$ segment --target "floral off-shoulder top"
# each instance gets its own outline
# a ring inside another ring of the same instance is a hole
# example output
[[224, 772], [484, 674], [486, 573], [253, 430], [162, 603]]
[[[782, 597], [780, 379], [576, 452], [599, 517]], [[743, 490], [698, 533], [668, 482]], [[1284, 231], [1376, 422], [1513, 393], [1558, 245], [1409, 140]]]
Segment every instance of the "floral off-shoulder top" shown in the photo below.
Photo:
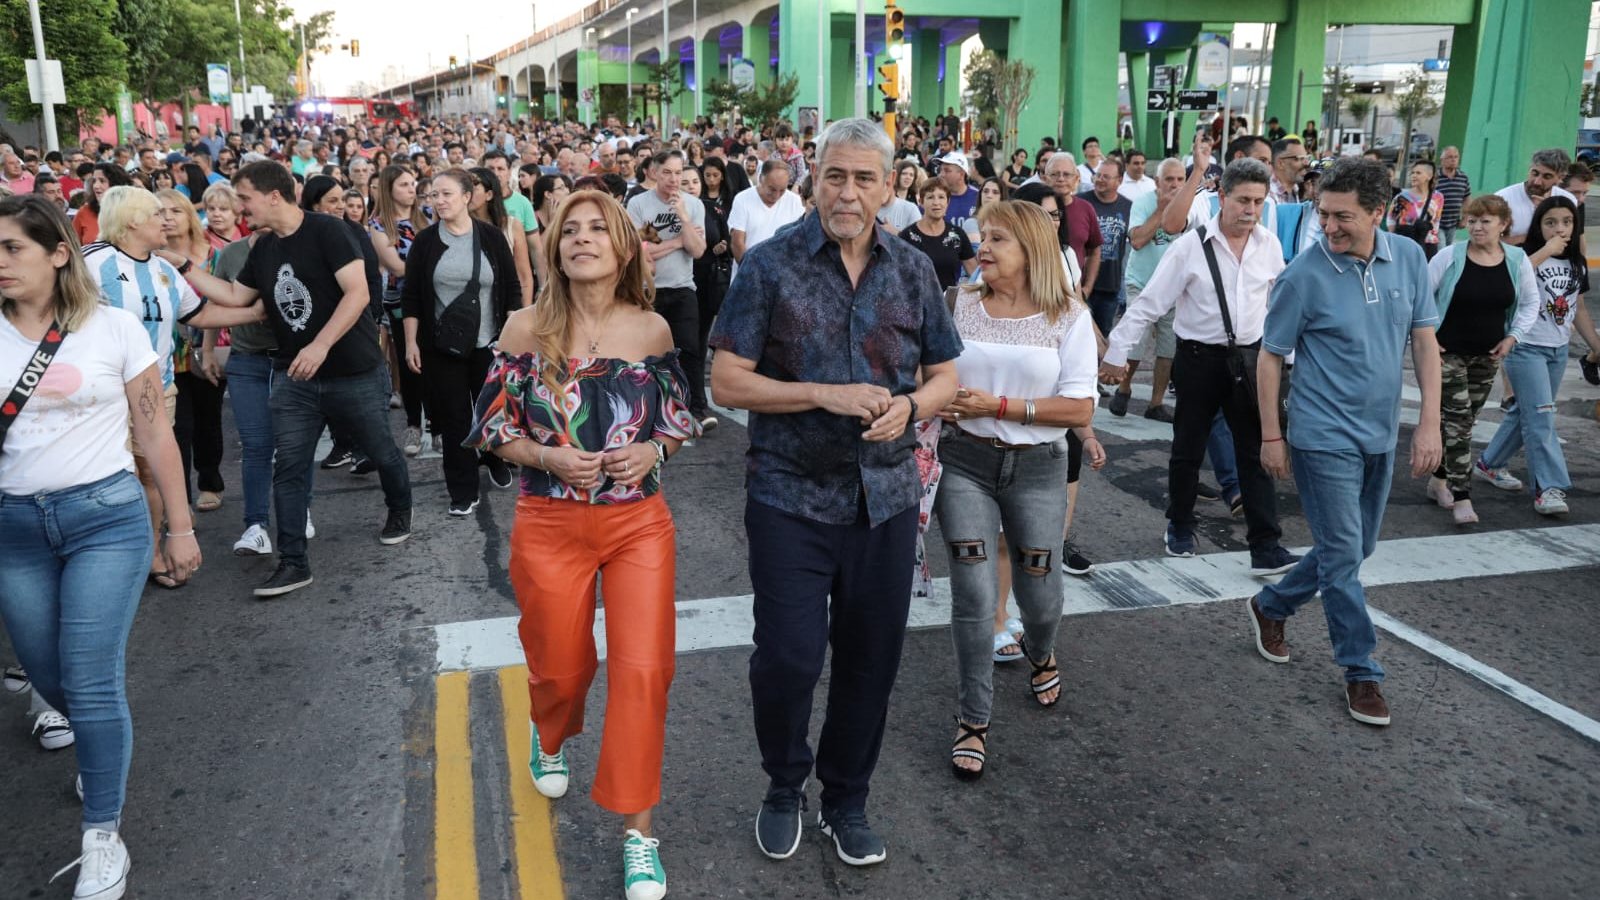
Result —
[[[660, 437], [682, 440], [697, 436], [701, 429], [689, 410], [685, 376], [675, 351], [636, 362], [613, 358], [578, 358], [568, 360], [570, 374], [559, 395], [553, 394], [538, 376], [539, 354], [508, 355], [495, 348], [493, 363], [476, 404], [475, 423], [465, 445], [486, 451], [522, 438], [544, 445], [602, 452]], [[653, 472], [635, 486], [622, 486], [607, 478], [594, 490], [577, 488], [540, 469], [527, 465], [521, 468], [520, 494], [615, 505], [645, 499], [660, 491], [659, 473]]]

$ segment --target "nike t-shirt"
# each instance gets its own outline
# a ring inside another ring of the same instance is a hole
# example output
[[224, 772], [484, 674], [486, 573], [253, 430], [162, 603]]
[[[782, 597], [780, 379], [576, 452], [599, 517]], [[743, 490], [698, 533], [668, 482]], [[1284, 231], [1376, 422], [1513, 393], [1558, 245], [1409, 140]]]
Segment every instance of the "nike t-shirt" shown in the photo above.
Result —
[[[363, 258], [350, 231], [338, 218], [316, 213], [306, 213], [300, 227], [286, 238], [269, 232], [260, 236], [237, 280], [260, 293], [276, 340], [275, 366], [285, 369], [304, 348], [312, 342], [328, 322], [345, 295], [336, 278], [338, 270], [353, 262], [360, 264]], [[317, 375], [340, 376], [366, 373], [383, 363], [373, 317], [363, 314], [330, 350]]]

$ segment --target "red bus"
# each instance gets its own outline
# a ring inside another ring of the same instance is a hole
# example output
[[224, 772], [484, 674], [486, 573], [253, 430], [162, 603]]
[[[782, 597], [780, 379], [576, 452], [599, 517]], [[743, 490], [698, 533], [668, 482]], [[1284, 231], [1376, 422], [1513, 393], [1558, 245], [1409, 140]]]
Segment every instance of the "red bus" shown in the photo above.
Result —
[[414, 106], [410, 101], [352, 97], [309, 97], [296, 104], [296, 115], [300, 120], [322, 122], [336, 120], [351, 122], [361, 119], [374, 123], [393, 123], [412, 118], [414, 114]]

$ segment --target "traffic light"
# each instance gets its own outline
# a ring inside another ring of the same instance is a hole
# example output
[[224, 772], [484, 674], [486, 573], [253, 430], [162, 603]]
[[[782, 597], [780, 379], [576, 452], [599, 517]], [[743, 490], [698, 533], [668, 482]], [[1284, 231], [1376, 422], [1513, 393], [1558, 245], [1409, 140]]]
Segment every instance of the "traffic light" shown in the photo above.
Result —
[[884, 113], [883, 122], [886, 132], [892, 140], [898, 140], [895, 110], [899, 98], [898, 57], [903, 52], [905, 33], [905, 13], [891, 0], [886, 0], [885, 11], [885, 54], [889, 61], [878, 68], [879, 86], [884, 98]]
[[449, 55], [449, 66], [452, 70], [457, 67], [457, 57], [454, 55]]
[[352, 39], [349, 43], [350, 53], [352, 57], [360, 57], [360, 45], [358, 39]]

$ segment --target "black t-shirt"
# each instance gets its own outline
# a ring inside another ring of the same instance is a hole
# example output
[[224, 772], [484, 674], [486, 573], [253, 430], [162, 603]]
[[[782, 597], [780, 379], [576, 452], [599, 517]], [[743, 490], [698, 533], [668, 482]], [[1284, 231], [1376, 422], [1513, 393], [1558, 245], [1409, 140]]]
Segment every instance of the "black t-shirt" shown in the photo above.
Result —
[[1101, 233], [1101, 260], [1093, 290], [1106, 293], [1116, 293], [1121, 292], [1127, 254], [1127, 238], [1131, 213], [1131, 201], [1120, 194], [1109, 203], [1100, 200], [1092, 190], [1077, 195], [1078, 201], [1085, 201], [1094, 211]]
[[[278, 368], [285, 367], [320, 333], [345, 295], [335, 276], [347, 264], [364, 260], [349, 227], [340, 218], [307, 212], [300, 227], [287, 237], [267, 233], [260, 236], [237, 280], [260, 293], [278, 346], [274, 356]], [[383, 364], [374, 320], [364, 314], [331, 348], [318, 375], [339, 376], [365, 373]]]
[[[1465, 355], [1486, 354], [1506, 336], [1506, 313], [1516, 298], [1516, 291], [1505, 263], [1488, 266], [1479, 265], [1468, 257], [1452, 296], [1450, 305], [1437, 333], [1437, 339], [1442, 349], [1448, 352]], [[1465, 253], [1465, 246], [1458, 246], [1458, 251]]]
[[931, 259], [942, 289], [956, 286], [959, 277], [962, 262], [975, 257], [975, 252], [968, 237], [964, 231], [944, 223], [944, 232], [938, 236], [925, 235], [915, 223], [900, 231], [900, 236], [915, 246]]

